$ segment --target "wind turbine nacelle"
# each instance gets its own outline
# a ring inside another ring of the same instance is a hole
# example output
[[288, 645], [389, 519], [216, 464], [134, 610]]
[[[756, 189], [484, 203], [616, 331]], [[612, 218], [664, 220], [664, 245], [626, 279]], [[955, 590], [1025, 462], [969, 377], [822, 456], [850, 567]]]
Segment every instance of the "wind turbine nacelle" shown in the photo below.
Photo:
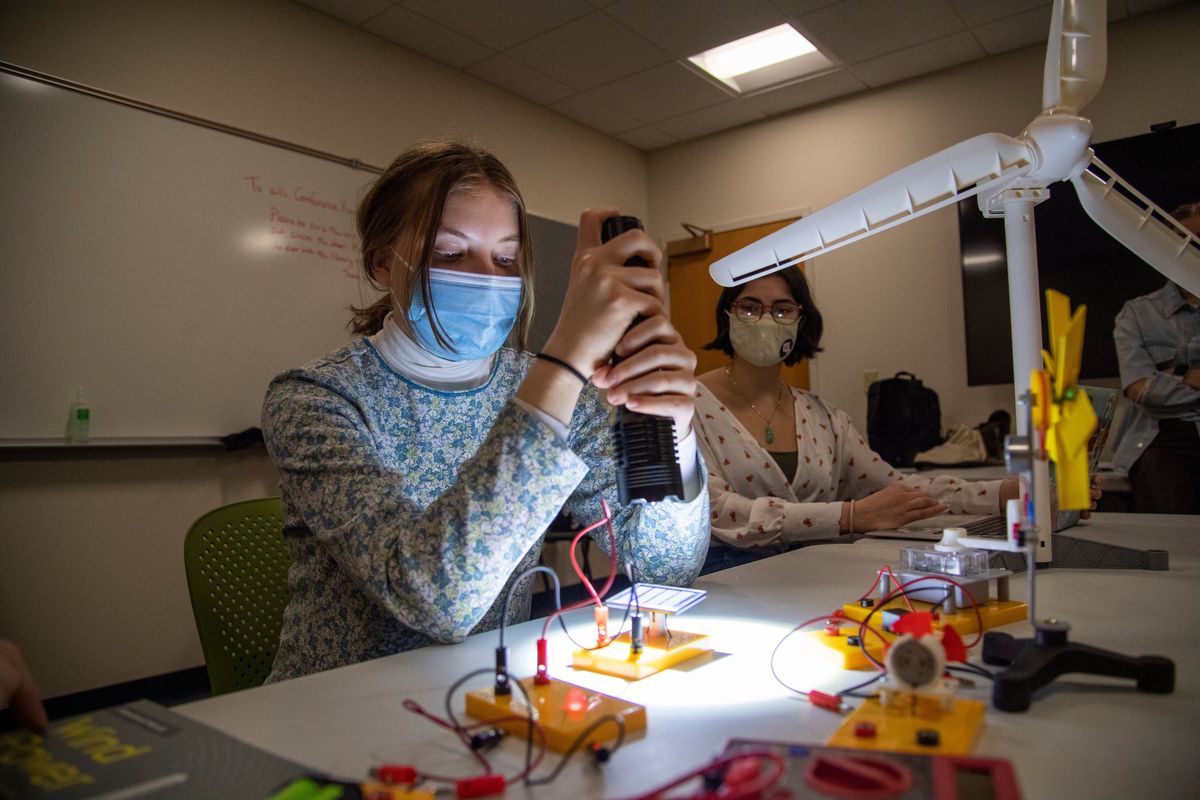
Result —
[[1028, 145], [1033, 154], [1035, 165], [1025, 176], [1026, 182], [1044, 185], [1073, 178], [1082, 172], [1090, 162], [1090, 144], [1093, 127], [1088, 119], [1067, 114], [1044, 113], [1033, 120], [1019, 138]]

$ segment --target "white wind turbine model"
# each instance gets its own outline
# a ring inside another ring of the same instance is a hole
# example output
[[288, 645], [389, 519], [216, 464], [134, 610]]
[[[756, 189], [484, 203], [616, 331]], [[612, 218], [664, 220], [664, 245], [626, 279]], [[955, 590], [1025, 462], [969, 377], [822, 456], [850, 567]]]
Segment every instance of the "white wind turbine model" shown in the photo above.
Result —
[[[1044, 71], [1043, 110], [1017, 138], [994, 132], [971, 138], [915, 163], [710, 265], [710, 274], [721, 286], [735, 286], [834, 250], [974, 195], [984, 216], [1005, 219], [1018, 436], [1029, 437], [1028, 395], [1031, 372], [1043, 367], [1033, 207], [1047, 198], [1049, 184], [1069, 180], [1086, 212], [1104, 230], [1181, 287], [1200, 296], [1200, 240], [1100, 162], [1089, 147], [1093, 124], [1078, 114], [1102, 87], [1106, 61], [1106, 0], [1055, 0]], [[1047, 461], [1039, 459], [1033, 478], [1038, 542], [1036, 560], [1042, 564], [1051, 560]]]

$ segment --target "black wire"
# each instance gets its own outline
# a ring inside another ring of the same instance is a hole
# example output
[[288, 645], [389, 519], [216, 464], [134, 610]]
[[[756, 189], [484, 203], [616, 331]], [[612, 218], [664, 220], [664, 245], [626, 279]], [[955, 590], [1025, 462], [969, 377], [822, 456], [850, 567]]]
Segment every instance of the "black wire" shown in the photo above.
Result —
[[[566, 627], [561, 614], [559, 620], [568, 639], [579, 649], [587, 651], [594, 651], [606, 647], [615, 639], [623, 633], [625, 624], [629, 616], [629, 606], [627, 605], [623, 614], [622, 619], [615, 636], [610, 636], [610, 641], [603, 644], [597, 644], [593, 646], [584, 645], [575, 640]], [[583, 606], [578, 609], [572, 610], [582, 610]]]
[[[454, 693], [467, 681], [477, 676], [485, 674], [493, 674], [494, 670], [490, 668], [481, 668], [468, 673], [455, 682], [447, 691], [445, 702], [446, 717], [454, 727], [454, 729], [461, 737], [465, 737], [465, 730], [453, 711], [452, 700]], [[520, 680], [510, 681], [510, 685], [515, 685], [520, 691], [525, 701], [527, 710], [526, 765], [532, 762], [532, 756], [533, 728], [536, 723], [533, 717], [534, 707], [528, 692]], [[469, 744], [469, 740], [464, 738], [464, 743]]]
[[499, 627], [499, 647], [504, 648], [504, 637], [511, 597], [518, 584], [539, 571], [552, 577], [555, 589], [555, 609], [561, 609], [561, 589], [560, 580], [556, 572], [548, 567], [540, 565], [523, 570], [509, 586], [502, 605], [502, 614]]
[[[555, 588], [555, 610], [562, 610], [560, 578], [552, 569], [543, 565], [538, 565], [523, 571], [508, 587], [502, 607], [502, 615], [499, 628], [499, 647], [504, 648], [504, 639], [509, 607], [512, 595], [517, 585], [526, 578], [539, 571], [552, 577]], [[574, 639], [566, 625], [564, 617], [561, 613], [557, 619], [563, 632], [572, 643], [579, 649], [590, 650], [598, 649], [601, 645], [590, 647], [584, 646]], [[623, 615], [621, 626], [618, 630], [619, 636], [629, 612], [627, 607], [624, 617]]]
[[620, 716], [615, 714], [608, 714], [595, 721], [577, 736], [554, 769], [547, 775], [537, 779], [532, 779], [529, 774], [531, 763], [527, 754], [525, 784], [530, 785], [545, 785], [555, 780], [559, 775], [569, 760], [581, 747], [586, 738], [606, 722], [613, 721], [617, 725], [618, 731], [617, 740], [610, 749], [610, 754], [615, 752], [623, 745], [626, 732], [625, 720]]
[[631, 598], [633, 602], [635, 613], [640, 614], [640, 601], [637, 592], [637, 582], [635, 576], [633, 564], [626, 564], [626, 573], [630, 583]]
[[[864, 656], [879, 669], [885, 669], [884, 664], [872, 656], [867, 649], [866, 640], [869, 631], [867, 627], [871, 618], [879, 611], [883, 609], [884, 604], [900, 597], [904, 597], [921, 592], [929, 592], [931, 587], [927, 587], [894, 590], [883, 597], [872, 608], [865, 618], [859, 623], [860, 627], [859, 643], [860, 649]], [[950, 587], [942, 600], [933, 605], [939, 605], [952, 595], [955, 587]], [[936, 578], [928, 578], [924, 580], [936, 580]]]
[[[630, 582], [630, 590], [633, 609], [635, 614], [640, 614], [640, 603], [637, 594], [635, 574], [631, 559], [625, 563], [626, 575]], [[587, 646], [580, 643], [573, 637], [567, 629], [560, 614], [559, 620], [567, 637], [577, 649], [591, 652], [607, 647], [609, 643], [599, 644], [592, 646]], [[629, 619], [631, 606], [626, 604], [616, 635], [610, 636], [610, 642], [623, 634], [626, 623]], [[631, 540], [631, 556], [635, 545]]]
[[951, 671], [956, 671], [963, 672], [985, 678], [989, 680], [994, 680], [996, 675], [982, 667], [964, 662], [965, 663], [953, 665], [947, 665], [947, 669]]
[[[776, 657], [779, 650], [788, 639], [807, 625], [805, 623], [794, 627], [778, 641], [769, 658], [769, 666], [774, 677], [779, 684], [788, 690], [807, 698], [810, 693], [807, 691], [798, 689], [785, 682], [780, 676], [776, 668], [775, 663]], [[822, 617], [814, 617], [810, 623], [818, 621]], [[828, 616], [832, 619], [834, 611]]]
[[874, 675], [869, 679], [846, 689], [836, 692], [837, 696], [847, 696], [862, 697], [862, 695], [852, 694], [880, 680], [885, 677], [885, 673], [879, 672]]
[[[599, 718], [580, 733], [572, 743], [554, 770], [546, 776], [535, 780], [531, 779], [532, 759], [534, 720], [534, 706], [527, 690], [521, 681], [513, 681], [523, 696], [527, 710], [526, 718], [527, 724], [525, 766], [524, 782], [530, 785], [539, 785], [549, 783], [558, 777], [568, 761], [580, 748], [587, 737], [608, 721], [613, 721], [618, 729], [617, 739], [610, 749], [610, 753], [615, 753], [624, 743], [626, 732], [625, 720], [618, 715], [609, 714]], [[460, 677], [447, 691], [445, 702], [446, 717], [460, 737], [465, 736], [465, 730], [454, 712], [452, 704], [453, 696], [463, 684], [475, 677], [494, 672], [489, 668], [481, 668], [470, 672]]]

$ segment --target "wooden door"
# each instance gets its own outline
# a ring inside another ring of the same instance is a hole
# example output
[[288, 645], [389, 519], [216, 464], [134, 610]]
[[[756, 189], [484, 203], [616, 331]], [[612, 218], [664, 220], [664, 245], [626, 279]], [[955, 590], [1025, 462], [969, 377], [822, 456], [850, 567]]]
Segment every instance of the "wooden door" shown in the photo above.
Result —
[[[698, 356], [697, 375], [719, 368], [728, 363], [728, 357], [720, 351], [702, 348], [716, 337], [715, 307], [723, 287], [714, 282], [707, 271], [711, 263], [791, 223], [794, 218], [712, 234], [712, 249], [707, 252], [691, 254], [670, 258], [668, 265], [668, 277], [670, 288], [670, 315], [672, 323], [682, 336], [686, 345]], [[791, 367], [784, 367], [782, 371], [783, 380], [790, 385], [805, 389], [809, 388], [808, 360], [806, 359]]]

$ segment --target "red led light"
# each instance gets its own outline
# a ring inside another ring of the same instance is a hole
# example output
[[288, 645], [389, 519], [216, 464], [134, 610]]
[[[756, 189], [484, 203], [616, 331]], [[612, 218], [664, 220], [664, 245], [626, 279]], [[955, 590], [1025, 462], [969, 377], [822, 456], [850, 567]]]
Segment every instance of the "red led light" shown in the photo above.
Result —
[[589, 704], [586, 692], [582, 689], [577, 687], [572, 687], [567, 692], [564, 701], [564, 710], [569, 717], [576, 718], [582, 717], [587, 711]]

